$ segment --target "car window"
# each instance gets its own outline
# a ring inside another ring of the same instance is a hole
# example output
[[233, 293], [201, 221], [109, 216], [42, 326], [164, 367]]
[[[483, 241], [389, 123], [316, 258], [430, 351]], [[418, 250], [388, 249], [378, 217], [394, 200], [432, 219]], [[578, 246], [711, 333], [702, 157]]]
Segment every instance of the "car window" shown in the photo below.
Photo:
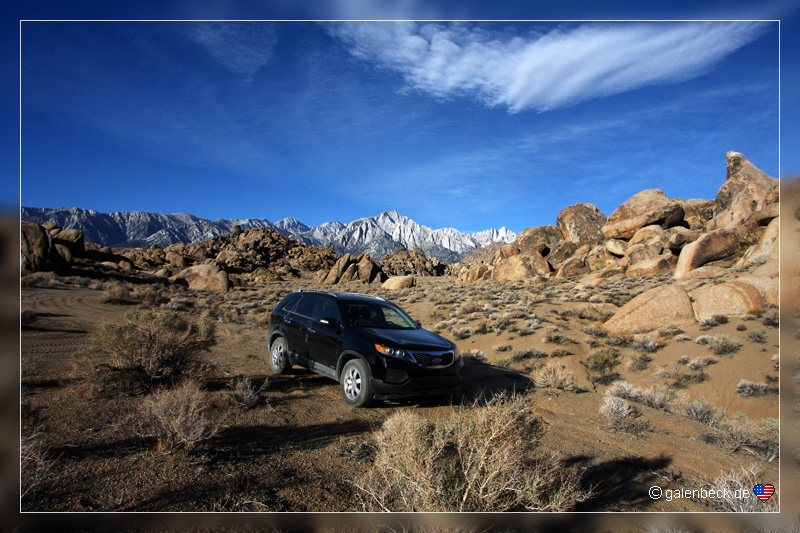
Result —
[[347, 306], [347, 319], [349, 324], [358, 327], [388, 329], [416, 329], [418, 325], [399, 309], [386, 305], [382, 305], [374, 303], [354, 303]]
[[299, 300], [293, 312], [300, 315], [308, 317], [312, 317], [314, 310], [316, 304], [319, 297], [314, 295], [302, 295]]
[[287, 312], [293, 312], [298, 302], [299, 298], [297, 296], [293, 296], [288, 299], [288, 300], [284, 305], [282, 309]]
[[314, 318], [318, 322], [325, 318], [334, 318], [340, 323], [342, 322], [337, 304], [331, 299], [323, 297], [321, 300]]

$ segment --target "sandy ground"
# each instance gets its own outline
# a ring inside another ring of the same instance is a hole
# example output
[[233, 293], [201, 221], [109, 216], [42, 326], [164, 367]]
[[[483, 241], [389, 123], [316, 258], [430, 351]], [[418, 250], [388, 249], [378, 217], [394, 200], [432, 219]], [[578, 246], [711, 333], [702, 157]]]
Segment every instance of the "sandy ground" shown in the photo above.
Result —
[[[453, 339], [452, 328], [487, 328], [457, 341], [460, 351], [481, 350], [487, 361], [466, 360], [463, 391], [455, 395], [414, 400], [379, 402], [369, 409], [351, 409], [341, 401], [338, 383], [298, 368], [283, 376], [270, 375], [264, 339], [269, 311], [289, 290], [306, 285], [300, 280], [231, 291], [225, 295], [184, 291], [165, 294], [174, 300], [190, 302], [183, 313], [193, 318], [210, 309], [218, 316], [217, 343], [203, 358], [212, 364], [206, 382], [214, 413], [223, 424], [219, 434], [187, 451], [166, 452], [132, 434], [127, 421], [143, 396], [105, 397], [92, 392], [93, 368], [106, 359], [85, 349], [90, 330], [103, 321], [121, 321], [132, 306], [101, 302], [107, 285], [23, 287], [21, 308], [35, 313], [35, 319], [21, 331], [22, 382], [21, 387], [23, 438], [33, 436], [53, 466], [22, 500], [23, 511], [360, 511], [359, 492], [354, 483], [371, 465], [369, 446], [373, 433], [395, 410], [411, 409], [433, 419], [452, 415], [454, 404], [512, 389], [534, 395], [533, 409], [547, 428], [541, 443], [542, 453], [556, 452], [582, 473], [583, 485], [594, 493], [578, 510], [629, 511], [709, 511], [708, 502], [693, 500], [651, 500], [647, 489], [656, 484], [665, 489], [693, 486], [735, 469], [756, 465], [763, 473], [763, 482], [778, 486], [777, 460], [769, 462], [743, 449], [732, 454], [702, 439], [712, 428], [684, 416], [679, 408], [668, 412], [636, 404], [651, 430], [637, 436], [610, 430], [599, 409], [608, 385], [594, 382], [582, 361], [605, 341], [590, 347], [584, 328], [597, 323], [596, 310], [609, 311], [661, 280], [639, 281], [582, 295], [570, 283], [542, 286], [490, 283], [464, 284], [449, 278], [420, 278], [418, 287], [389, 293], [379, 289], [365, 289], [389, 297], [429, 328]], [[779, 387], [771, 356], [778, 353], [778, 329], [754, 320], [734, 319], [705, 331], [696, 325], [681, 332], [691, 339], [680, 343], [673, 335], [659, 339], [663, 344], [643, 371], [627, 369], [634, 347], [618, 347], [620, 364], [613, 369], [621, 379], [641, 388], [661, 387], [689, 400], [702, 399], [754, 423], [778, 416], [778, 395], [741, 398], [736, 387], [742, 378]], [[715, 356], [719, 360], [705, 368], [702, 382], [679, 360], [711, 355], [709, 348], [693, 342], [698, 336], [724, 334], [742, 345], [735, 353]], [[585, 393], [535, 387], [530, 379], [537, 368], [552, 361], [565, 365]], [[228, 400], [229, 384], [239, 375], [261, 388], [261, 402], [253, 409], [243, 410]], [[544, 340], [549, 325], [574, 342], [559, 345]], [[676, 379], [655, 374], [662, 367], [685, 375], [682, 385], [670, 387]], [[544, 351], [544, 356], [513, 359], [514, 351]], [[534, 315], [541, 326], [528, 332], [525, 325]], [[764, 334], [758, 343], [747, 337], [753, 330]]]

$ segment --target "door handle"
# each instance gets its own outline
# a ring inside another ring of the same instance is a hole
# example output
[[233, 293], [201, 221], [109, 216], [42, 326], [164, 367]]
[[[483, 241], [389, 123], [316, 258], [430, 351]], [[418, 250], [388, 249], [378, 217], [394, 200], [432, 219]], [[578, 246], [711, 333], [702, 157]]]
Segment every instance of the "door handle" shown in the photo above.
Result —
[[309, 333], [312, 334], [316, 333], [316, 330], [312, 329], [314, 328], [309, 327], [308, 330]]

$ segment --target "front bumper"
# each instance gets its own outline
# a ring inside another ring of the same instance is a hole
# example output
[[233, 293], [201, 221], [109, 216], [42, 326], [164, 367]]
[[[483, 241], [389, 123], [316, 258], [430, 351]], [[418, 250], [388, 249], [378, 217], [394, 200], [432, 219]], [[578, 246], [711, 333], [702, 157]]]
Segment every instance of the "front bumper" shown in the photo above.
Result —
[[372, 375], [371, 384], [377, 400], [384, 399], [445, 393], [460, 387], [462, 381], [461, 374], [463, 367], [463, 360], [460, 356], [455, 362], [444, 368], [427, 368], [404, 361], [388, 358], [381, 358], [384, 365], [382, 375], [378, 376]]

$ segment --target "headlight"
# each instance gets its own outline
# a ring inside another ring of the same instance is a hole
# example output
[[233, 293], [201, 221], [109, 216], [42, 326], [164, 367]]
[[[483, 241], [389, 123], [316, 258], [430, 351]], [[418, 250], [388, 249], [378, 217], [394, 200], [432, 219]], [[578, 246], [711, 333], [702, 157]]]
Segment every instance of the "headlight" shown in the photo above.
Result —
[[391, 348], [380, 344], [375, 344], [375, 349], [382, 354], [392, 357], [400, 359], [405, 359], [407, 358], [405, 350], [395, 348]]
[[460, 357], [460, 352], [457, 346], [455, 346], [454, 350], [453, 361], [457, 361]]

